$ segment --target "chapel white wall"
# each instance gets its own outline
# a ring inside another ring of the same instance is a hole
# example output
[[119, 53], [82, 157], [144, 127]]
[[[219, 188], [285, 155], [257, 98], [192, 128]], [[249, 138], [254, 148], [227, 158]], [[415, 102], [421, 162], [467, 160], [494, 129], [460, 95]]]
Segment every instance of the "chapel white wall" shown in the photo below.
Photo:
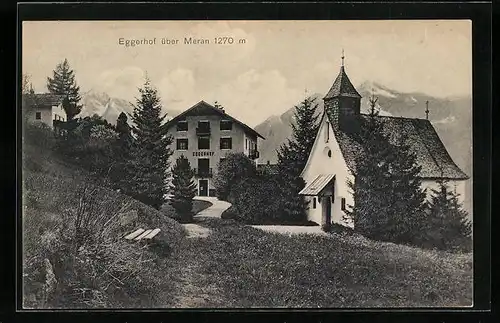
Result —
[[[341, 208], [341, 199], [346, 198], [346, 206], [349, 210], [349, 205], [354, 205], [353, 197], [347, 185], [347, 179], [355, 180], [350, 172], [345, 162], [331, 126], [326, 127], [328, 121], [325, 114], [321, 121], [319, 131], [311, 152], [309, 160], [304, 169], [302, 175], [307, 185], [315, 179], [319, 174], [335, 174], [335, 179], [332, 209], [332, 222], [351, 227], [354, 227], [351, 221], [345, 221], [344, 217], [345, 213]], [[305, 197], [308, 202], [308, 211], [307, 209], [308, 220], [321, 224], [322, 222], [322, 204], [317, 200], [316, 209], [312, 208], [312, 201], [313, 197]], [[325, 135], [328, 128], [329, 140], [325, 143]], [[329, 148], [332, 152], [329, 158], [327, 153]]]

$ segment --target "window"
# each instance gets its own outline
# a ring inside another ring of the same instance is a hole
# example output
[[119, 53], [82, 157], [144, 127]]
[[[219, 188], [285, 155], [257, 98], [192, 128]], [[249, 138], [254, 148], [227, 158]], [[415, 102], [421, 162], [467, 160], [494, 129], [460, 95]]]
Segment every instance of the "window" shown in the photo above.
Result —
[[248, 149], [248, 139], [245, 138], [245, 149]]
[[341, 198], [341, 210], [344, 211], [346, 210], [346, 202], [345, 198]]
[[177, 139], [177, 145], [176, 149], [179, 150], [188, 150], [188, 139], [186, 138], [182, 138], [184, 139]]
[[198, 166], [199, 172], [206, 173], [208, 173], [210, 166], [210, 160], [207, 158], [199, 158], [198, 161]]
[[325, 133], [325, 142], [327, 143], [329, 140], [329, 122], [326, 122]]
[[41, 120], [41, 112], [36, 112], [35, 118], [37, 119], [35, 120]]
[[232, 125], [233, 125], [232, 121], [228, 120], [221, 120], [220, 123], [220, 130], [232, 130]]
[[188, 131], [188, 124], [186, 120], [182, 120], [184, 121], [178, 121], [177, 124], [177, 131]]
[[332, 154], [331, 150], [329, 150], [328, 153], [328, 157], [331, 158]]
[[202, 136], [198, 137], [198, 149], [210, 149], [210, 138], [207, 136]]
[[208, 121], [199, 121], [198, 124], [198, 128], [204, 130], [209, 130], [210, 128], [210, 122]]
[[230, 138], [220, 138], [220, 149], [232, 149], [232, 138], [228, 137]]
[[316, 209], [316, 199], [314, 196], [313, 201], [313, 209]]

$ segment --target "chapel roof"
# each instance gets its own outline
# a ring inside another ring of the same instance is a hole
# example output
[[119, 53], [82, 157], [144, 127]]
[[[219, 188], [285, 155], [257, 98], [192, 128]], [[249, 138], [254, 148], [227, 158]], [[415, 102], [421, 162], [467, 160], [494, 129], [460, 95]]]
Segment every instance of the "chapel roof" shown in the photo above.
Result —
[[[410, 146], [410, 151], [416, 155], [416, 162], [418, 166], [421, 166], [420, 177], [424, 179], [446, 179], [463, 180], [469, 178], [454, 162], [445, 147], [429, 120], [424, 119], [384, 116], [377, 116], [383, 125], [383, 132], [388, 136], [389, 140], [392, 144], [396, 144], [400, 140], [404, 140], [405, 144]], [[359, 129], [367, 119], [369, 115], [361, 114], [353, 118], [358, 119], [353, 124], [357, 125], [348, 130], [335, 126], [333, 129], [343, 156], [348, 167], [353, 172], [355, 172], [356, 166], [356, 158], [363, 157], [364, 151], [363, 143], [368, 142], [367, 138], [362, 138], [362, 133]], [[332, 125], [334, 120], [330, 118]]]
[[340, 71], [332, 86], [324, 98], [325, 100], [337, 97], [346, 97], [361, 98], [361, 95], [357, 91], [346, 74], [344, 66], [341, 66]]

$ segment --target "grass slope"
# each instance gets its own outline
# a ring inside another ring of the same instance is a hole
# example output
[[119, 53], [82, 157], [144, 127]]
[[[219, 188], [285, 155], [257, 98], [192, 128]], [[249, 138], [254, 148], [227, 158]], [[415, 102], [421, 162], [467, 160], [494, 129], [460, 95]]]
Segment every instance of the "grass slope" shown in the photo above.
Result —
[[[78, 301], [66, 302], [63, 292], [60, 298], [42, 301], [48, 280], [48, 274], [44, 271], [43, 258], [49, 259], [53, 264], [56, 282], [55, 291], [67, 288], [64, 282], [69, 269], [58, 269], [56, 264], [61, 253], [60, 237], [67, 222], [63, 216], [75, 214], [82, 197], [82, 191], [89, 180], [88, 173], [55, 157], [49, 150], [31, 145], [25, 144], [23, 148], [23, 216], [24, 306], [29, 308], [52, 307], [152, 307], [163, 304], [166, 298], [170, 298], [171, 284], [162, 271], [169, 259], [178, 251], [180, 243], [185, 233], [182, 226], [162, 213], [129, 197], [102, 186], [95, 182], [91, 183], [96, 187], [96, 194], [86, 196], [95, 213], [99, 212], [108, 215], [135, 212], [136, 216], [122, 223], [122, 218], [116, 218], [117, 226], [109, 240], [112, 245], [109, 255], [114, 256], [116, 262], [123, 261], [116, 269], [127, 276], [126, 270], [130, 270], [131, 277], [120, 281], [115, 289], [96, 286], [94, 275], [100, 271], [94, 268], [82, 270], [85, 274], [71, 282], [79, 286], [71, 288], [82, 291], [93, 289], [96, 295], [104, 290], [104, 296], [82, 296]], [[130, 244], [122, 239], [123, 235], [139, 227], [148, 228], [160, 228], [161, 232], [157, 236], [152, 244]], [[60, 265], [64, 266], [83, 257], [79, 252], [70, 252]], [[100, 261], [96, 260], [95, 264], [99, 267]], [[133, 259], [135, 254], [141, 259]]]
[[176, 283], [195, 287], [199, 292], [196, 300], [186, 301], [190, 294], [178, 289], [177, 293], [182, 303], [197, 307], [397, 307], [470, 306], [472, 301], [472, 254], [451, 254], [443, 252], [423, 250], [389, 243], [374, 242], [358, 236], [346, 236], [337, 234], [327, 237], [309, 235], [289, 236], [265, 232], [246, 226], [242, 226], [231, 220], [207, 220], [200, 224], [211, 228], [211, 233], [206, 239], [185, 239], [171, 269], [180, 273], [187, 270], [191, 273], [187, 284], [185, 277], [177, 276]]

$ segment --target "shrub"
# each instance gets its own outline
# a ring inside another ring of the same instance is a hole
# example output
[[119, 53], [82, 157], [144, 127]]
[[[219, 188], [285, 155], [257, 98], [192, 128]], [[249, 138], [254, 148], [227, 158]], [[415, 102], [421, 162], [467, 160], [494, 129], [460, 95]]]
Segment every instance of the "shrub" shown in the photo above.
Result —
[[246, 179], [256, 177], [257, 171], [254, 162], [242, 153], [231, 153], [226, 156], [226, 158], [218, 163], [218, 172], [214, 178], [214, 184], [217, 196], [221, 200], [226, 200], [228, 199], [234, 185]]
[[56, 140], [53, 130], [49, 126], [44, 123], [29, 123], [27, 122], [23, 124], [23, 143], [28, 144], [47, 149], [51, 149], [55, 146]]
[[235, 185], [232, 189], [228, 200], [233, 204], [232, 212], [236, 213], [236, 219], [246, 223], [260, 224], [269, 223], [275, 223], [283, 220], [282, 207], [283, 204], [280, 186], [278, 180], [274, 177], [267, 178], [261, 177], [257, 177], [244, 180]]
[[230, 206], [229, 208], [224, 211], [221, 215], [221, 219], [237, 219], [238, 217], [238, 215], [236, 213], [235, 208], [234, 206]]

